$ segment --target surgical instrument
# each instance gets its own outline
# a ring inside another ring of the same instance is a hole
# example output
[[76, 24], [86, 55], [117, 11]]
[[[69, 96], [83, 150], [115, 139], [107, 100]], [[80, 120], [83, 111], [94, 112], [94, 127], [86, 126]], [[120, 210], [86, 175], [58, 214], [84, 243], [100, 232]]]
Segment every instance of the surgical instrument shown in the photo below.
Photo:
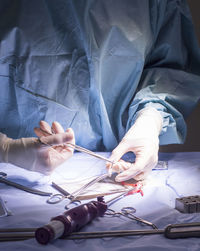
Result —
[[0, 183], [3, 183], [16, 188], [24, 191], [30, 193], [42, 196], [50, 196], [53, 194], [49, 192], [44, 192], [36, 189], [30, 188], [26, 186], [24, 186], [18, 183], [11, 181], [7, 179], [7, 174], [3, 172], [0, 172]]
[[55, 217], [51, 219], [51, 220], [48, 224], [43, 226], [39, 228], [35, 231], [35, 237], [37, 241], [41, 244], [47, 244], [52, 240], [70, 235], [71, 232], [77, 231], [82, 227], [84, 226], [97, 217], [102, 216], [103, 216], [107, 209], [107, 205], [104, 202], [102, 197], [98, 197], [96, 201], [91, 201], [66, 211], [61, 215]]
[[34, 238], [35, 234], [35, 232], [36, 228], [0, 228], [0, 242], [5, 241], [19, 241], [28, 239], [33, 238]]
[[[132, 207], [123, 207], [120, 212], [116, 212], [112, 209], [108, 208], [105, 214], [106, 215], [114, 216], [118, 217], [123, 216], [128, 218], [132, 220], [136, 220], [137, 221], [145, 224], [150, 226], [154, 229], [157, 229], [157, 226], [154, 224], [148, 221], [134, 215], [134, 214], [136, 211], [136, 209]], [[110, 205], [117, 200], [124, 196], [125, 196], [133, 190], [133, 191], [135, 190], [136, 192], [140, 191], [142, 185], [139, 181], [138, 186], [130, 188], [128, 192], [125, 192], [105, 202], [108, 206]]]
[[81, 194], [85, 192], [86, 190], [87, 189], [96, 183], [108, 177], [108, 174], [105, 174], [98, 176], [91, 180], [91, 181], [84, 185], [83, 186], [72, 193], [68, 195], [60, 194], [61, 193], [51, 195], [49, 199], [47, 199], [47, 203], [51, 204], [55, 204], [60, 202], [65, 199], [69, 199], [70, 200], [65, 207], [66, 207], [71, 203], [77, 201], [77, 197]]
[[[92, 156], [100, 159], [110, 163], [113, 164], [109, 167], [108, 172], [109, 176], [113, 175], [112, 174], [112, 168], [115, 163], [116, 162], [111, 161], [110, 159], [96, 153], [78, 145], [71, 143], [68, 143], [70, 142], [62, 144], [64, 145], [80, 152], [82, 152], [88, 154]], [[168, 168], [167, 162], [165, 161], [158, 161], [158, 163], [156, 167], [151, 170], [167, 170]], [[53, 135], [54, 134], [43, 130], [41, 128], [39, 129], [45, 133], [45, 134], [49, 136]], [[38, 140], [43, 144], [44, 144], [48, 145], [52, 147], [52, 145], [42, 142], [39, 138]]]
[[[110, 190], [106, 192], [96, 191], [96, 192], [94, 191], [91, 195], [90, 191], [91, 189], [87, 191], [86, 191], [82, 194], [78, 195], [77, 200], [88, 200], [96, 198], [102, 196], [110, 195], [115, 194], [117, 194], [128, 191], [128, 189], [124, 187], [120, 189], [119, 188]], [[65, 189], [67, 188], [62, 188], [62, 185], [59, 185], [54, 182], [52, 182], [52, 186], [62, 194], [59, 196], [64, 196], [62, 195], [68, 196], [69, 194], [69, 192]]]
[[66, 145], [80, 152], [82, 152], [90, 155], [97, 158], [104, 160], [113, 164], [113, 162], [107, 158], [94, 152], [82, 147], [75, 144], [69, 143], [65, 143]]
[[[108, 169], [108, 173], [110, 177], [112, 174], [112, 169], [114, 162], [107, 158], [96, 153], [85, 148], [72, 143], [68, 143], [70, 142], [62, 144], [64, 145], [80, 152], [82, 152], [88, 154], [92, 156], [100, 159], [110, 163], [112, 164]], [[49, 136], [53, 135], [54, 134], [43, 130], [41, 128], [39, 129], [45, 133], [45, 134]], [[41, 143], [52, 147], [52, 145], [45, 143], [40, 140], [40, 138], [37, 139], [41, 142]]]
[[140, 230], [121, 230], [107, 231], [87, 232], [74, 232], [72, 233], [68, 236], [63, 239], [71, 239], [69, 240], [76, 239], [86, 239], [95, 238], [116, 237], [132, 236], [141, 235], [162, 234], [167, 238], [172, 239], [183, 238], [196, 237], [200, 237], [200, 222], [194, 222], [190, 223], [172, 224], [171, 224], [167, 226], [163, 229]]
[[[18, 183], [11, 181], [6, 178], [7, 176], [7, 174], [3, 172], [0, 172], [0, 182], [19, 189], [24, 191], [27, 192], [38, 195], [45, 196], [50, 196], [50, 198], [46, 201], [50, 204], [55, 204], [61, 201], [66, 198], [73, 200], [74, 202], [76, 201], [75, 196], [79, 196], [77, 195], [84, 191], [84, 188], [86, 189], [87, 187], [83, 187], [74, 192], [74, 196], [73, 194], [68, 194], [70, 195], [66, 196], [62, 194], [54, 194], [51, 192], [44, 192], [36, 189], [30, 188], [26, 186], [24, 186]], [[98, 177], [98, 180], [96, 177], [97, 182], [105, 177], [107, 177], [107, 175], [103, 175], [105, 176]], [[87, 185], [90, 186], [89, 182]], [[94, 179], [93, 182], [95, 181]], [[92, 181], [91, 184], [92, 186]]]
[[[51, 219], [51, 221], [46, 225], [37, 229], [35, 235], [38, 242], [42, 244], [46, 244], [50, 241], [58, 238], [68, 236], [70, 233], [78, 230], [89, 222], [93, 220], [95, 218], [99, 216], [103, 216], [108, 208], [108, 206], [105, 202], [103, 198], [104, 197], [99, 197], [98, 196], [97, 201], [91, 201], [87, 203], [68, 210], [61, 215], [58, 216]], [[131, 187], [127, 191], [122, 193], [123, 196], [136, 188]], [[112, 198], [115, 200], [116, 198], [117, 197]], [[110, 199], [109, 202], [111, 201]]]
[[[171, 224], [167, 226], [163, 229], [139, 230], [119, 230], [105, 231], [83, 232], [76, 232], [70, 233], [70, 235], [63, 238], [63, 239], [68, 240], [82, 239], [101, 238], [105, 238], [114, 237], [116, 238], [121, 237], [132, 236], [164, 234], [165, 237], [170, 239], [185, 238], [196, 237], [200, 237], [200, 222], [194, 222], [190, 223], [172, 224]], [[3, 228], [1, 229], [0, 230], [0, 242], [3, 241], [17, 241], [29, 239], [35, 237], [35, 232], [38, 228]]]
[[[64, 238], [70, 235], [69, 239], [72, 237], [73, 240], [72, 232], [77, 231], [95, 218], [99, 216], [105, 215], [108, 210], [108, 204], [104, 201], [103, 197], [98, 197], [96, 201], [92, 201], [88, 203], [79, 206], [66, 211], [63, 214], [53, 218], [51, 220], [48, 224], [41, 227], [36, 230], [35, 235], [36, 240], [41, 244], [48, 244], [52, 240], [59, 238]], [[121, 213], [115, 213], [112, 209], [110, 212], [115, 214], [122, 215], [130, 219], [133, 219], [149, 225], [155, 229], [151, 230], [157, 232], [149, 232], [152, 233], [168, 233], [169, 238], [177, 238], [181, 236], [179, 235], [175, 236], [172, 227], [160, 232], [155, 225], [151, 223], [133, 215], [135, 213], [135, 209], [131, 207], [122, 208]], [[100, 235], [90, 233], [85, 236], [78, 235], [73, 238], [76, 239], [87, 238], [97, 238], [108, 237], [105, 233], [102, 236]], [[194, 232], [197, 229], [193, 227], [193, 233], [191, 230], [189, 236], [195, 236]], [[200, 228], [197, 234], [200, 234]], [[130, 189], [136, 189], [132, 188]], [[106, 233], [109, 234], [109, 232]]]
[[[104, 174], [100, 176], [91, 181], [73, 193], [77, 193], [75, 195], [73, 194], [71, 199], [70, 197], [71, 202], [70, 200], [67, 205], [65, 205], [66, 210], [67, 209], [69, 204], [77, 200], [77, 196], [84, 192], [86, 189], [98, 182], [110, 176], [108, 175], [110, 174]], [[134, 193], [133, 191], [137, 192], [136, 193], [141, 191], [142, 182], [138, 182], [138, 184], [133, 185], [135, 186], [131, 186], [131, 187], [126, 189], [121, 193], [115, 197], [104, 203], [109, 204], [114, 203], [115, 201], [124, 196], [130, 193]], [[114, 193], [116, 193], [115, 191]], [[100, 197], [102, 197], [101, 195]]]
[[0, 218], [5, 216], [9, 216], [12, 215], [12, 212], [9, 210], [8, 209], [5, 202], [4, 201], [0, 196]]
[[[62, 144], [65, 145], [65, 146], [73, 148], [73, 149], [78, 151], [81, 152], [88, 154], [92, 156], [106, 161], [111, 163], [112, 165], [113, 163], [114, 162], [109, 159], [96, 153], [85, 148], [72, 143], [67, 142], [67, 143]], [[39, 129], [49, 136], [53, 135], [53, 133], [50, 133], [41, 129]], [[52, 145], [42, 142], [39, 138], [38, 140], [43, 144], [47, 144], [46, 145], [52, 146]]]
[[134, 214], [136, 211], [136, 209], [132, 207], [123, 207], [120, 212], [116, 212], [113, 210], [109, 208], [106, 212], [105, 215], [109, 215], [118, 217], [123, 216], [128, 218], [132, 220], [135, 220], [139, 222], [147, 225], [152, 227], [154, 229], [158, 229], [156, 225], [148, 221], [134, 215]]
[[110, 205], [114, 203], [121, 198], [122, 198], [127, 195], [136, 193], [140, 193], [143, 194], [142, 191], [142, 182], [137, 182], [136, 184], [132, 184], [131, 187], [130, 187], [125, 191], [114, 197], [106, 201], [105, 203], [110, 206]]

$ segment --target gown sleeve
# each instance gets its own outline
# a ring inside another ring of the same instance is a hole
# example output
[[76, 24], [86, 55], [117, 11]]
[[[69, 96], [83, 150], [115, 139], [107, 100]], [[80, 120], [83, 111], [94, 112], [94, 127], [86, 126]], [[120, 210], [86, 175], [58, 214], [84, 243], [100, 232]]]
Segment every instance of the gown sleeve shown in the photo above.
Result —
[[129, 107], [129, 117], [127, 125], [127, 130], [134, 122], [138, 111], [148, 106], [152, 106], [161, 112], [163, 118], [163, 127], [160, 136], [160, 145], [168, 144], [183, 143], [186, 136], [186, 128], [185, 119], [191, 112], [200, 100], [200, 52], [191, 17], [186, 1], [168, 0], [170, 1], [157, 1], [157, 6], [154, 1], [152, 7], [150, 3], [150, 20], [153, 40], [151, 48], [147, 54], [144, 68], [140, 82], [138, 86], [137, 93], [133, 99]]

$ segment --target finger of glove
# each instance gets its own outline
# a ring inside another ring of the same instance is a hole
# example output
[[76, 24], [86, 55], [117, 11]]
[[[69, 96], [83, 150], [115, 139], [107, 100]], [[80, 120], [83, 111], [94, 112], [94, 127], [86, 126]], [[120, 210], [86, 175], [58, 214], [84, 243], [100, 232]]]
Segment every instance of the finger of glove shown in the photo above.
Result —
[[72, 128], [68, 128], [66, 131], [66, 134], [67, 132], [70, 136], [71, 134], [72, 140], [70, 142], [70, 143], [75, 144], [75, 136], [74, 132]]
[[131, 168], [126, 171], [123, 172], [117, 176], [116, 177], [116, 181], [120, 182], [123, 181], [133, 178], [136, 180], [141, 180], [145, 178], [150, 172], [156, 164], [156, 162], [150, 161], [150, 162], [148, 161], [144, 158], [140, 157], [136, 157], [136, 161], [131, 166]]
[[129, 147], [125, 142], [121, 141], [117, 147], [113, 150], [110, 157], [109, 156], [109, 160], [113, 161], [111, 162], [116, 162], [120, 160], [123, 155], [127, 152], [128, 152], [129, 148]]
[[118, 173], [119, 173], [128, 169], [131, 167], [131, 163], [129, 162], [123, 161], [125, 160], [120, 159], [120, 160], [112, 165], [112, 170]]
[[43, 131], [39, 128], [34, 128], [34, 131], [35, 133], [39, 138], [43, 136], [47, 136], [50, 134]]
[[133, 178], [138, 181], [141, 180], [145, 180], [149, 174], [150, 174], [151, 170], [145, 170], [145, 171], [140, 173]]
[[135, 178], [135, 176], [139, 175], [145, 168], [145, 167], [148, 163], [147, 164], [146, 159], [141, 157], [142, 156], [136, 156], [135, 163], [131, 164], [131, 167], [125, 171], [120, 174], [116, 176], [115, 180], [119, 182], [131, 179], [132, 178], [136, 179]]
[[[64, 133], [64, 129], [63, 128], [60, 124], [59, 122], [55, 121], [52, 123], [52, 131], [57, 134], [58, 133]], [[72, 128], [68, 128], [66, 131], [67, 134], [68, 132], [69, 136], [70, 134], [72, 138], [70, 142], [71, 143], [75, 144], [75, 139], [74, 132]]]
[[44, 121], [40, 121], [39, 126], [40, 124], [40, 128], [37, 127], [35, 128], [34, 129], [35, 134], [39, 137], [51, 135], [52, 134], [50, 125], [46, 122]]
[[63, 144], [69, 142], [71, 142], [73, 139], [73, 135], [70, 133], [61, 133], [59, 134], [55, 134], [48, 136], [42, 136], [40, 139], [40, 140], [43, 144], [50, 145], [50, 146]]
[[35, 133], [39, 138], [43, 136], [49, 136], [53, 134], [48, 132], [47, 132], [43, 130], [40, 128], [34, 128], [34, 131]]
[[55, 120], [52, 124], [52, 129], [51, 127], [52, 132], [57, 133], [64, 133], [64, 130], [60, 123], [59, 123], [56, 121]]
[[146, 165], [143, 170], [143, 172], [140, 176], [140, 174], [135, 176], [134, 179], [137, 180], [143, 180], [147, 178], [147, 177], [151, 172], [153, 168], [157, 165], [158, 159], [156, 158], [155, 157], [154, 161], [147, 162], [149, 163], [147, 164]]
[[142, 171], [137, 169], [134, 169], [132, 166], [131, 168], [121, 173], [115, 177], [115, 180], [118, 182], [120, 182], [128, 180], [134, 178], [135, 180], [135, 175], [136, 177], [139, 173], [140, 175]]
[[122, 167], [120, 162], [119, 164], [118, 162], [124, 154], [129, 150], [127, 150], [127, 146], [122, 140], [117, 147], [113, 150], [110, 157], [109, 156], [109, 160], [113, 162], [113, 164], [109, 162], [106, 163], [106, 167], [109, 171], [109, 173], [112, 173], [112, 169], [113, 170], [117, 172], [121, 172], [122, 171]]
[[40, 129], [45, 132], [49, 134], [52, 134], [51, 126], [45, 121], [40, 121], [39, 126], [40, 124]]

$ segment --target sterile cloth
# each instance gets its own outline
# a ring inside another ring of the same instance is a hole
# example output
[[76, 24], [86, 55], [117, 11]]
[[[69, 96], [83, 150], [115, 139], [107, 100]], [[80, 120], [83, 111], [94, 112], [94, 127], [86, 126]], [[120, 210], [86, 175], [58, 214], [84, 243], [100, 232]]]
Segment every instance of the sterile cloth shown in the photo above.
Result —
[[[186, 214], [181, 213], [175, 209], [175, 198], [181, 196], [200, 195], [200, 152], [186, 153], [160, 154], [160, 160], [164, 160], [168, 162], [168, 170], [158, 170], [152, 172], [143, 190], [145, 196], [138, 194], [126, 196], [110, 207], [118, 211], [125, 206], [133, 206], [136, 210], [135, 215], [152, 222], [157, 225], [159, 229], [163, 229], [169, 224], [192, 222], [200, 222], [200, 213]], [[35, 239], [15, 242], [0, 242], [0, 249], [9, 251], [16, 250], [49, 250], [47, 251], [76, 250], [98, 251], [107, 250], [137, 250], [144, 251], [149, 250], [158, 251], [163, 250], [200, 251], [200, 243], [199, 238], [178, 239], [174, 240], [168, 239], [161, 235], [149, 235], [143, 236], [81, 240], [76, 241], [59, 239], [45, 246], [39, 245]], [[14, 215], [0, 218], [0, 228], [27, 227], [38, 227], [48, 223], [51, 218], [60, 214], [65, 211], [64, 207], [66, 201], [53, 205], [46, 204], [46, 197], [30, 194], [0, 183], [0, 192], [1, 198], [5, 201], [8, 208]], [[67, 179], [73, 179], [101, 174], [105, 172], [105, 162], [84, 154], [79, 153], [75, 153], [71, 159], [61, 166], [50, 176], [46, 177], [38, 173], [32, 172], [7, 164], [0, 164], [0, 171], [8, 173], [8, 179], [18, 182], [22, 184], [45, 191], [49, 191], [58, 192], [51, 187], [51, 181], [58, 181], [60, 177]], [[115, 230], [132, 229], [152, 229], [148, 226], [142, 225], [124, 217], [119, 218], [115, 217], [106, 216], [96, 219], [82, 229], [81, 231]], [[108, 152], [103, 155], [108, 156]]]

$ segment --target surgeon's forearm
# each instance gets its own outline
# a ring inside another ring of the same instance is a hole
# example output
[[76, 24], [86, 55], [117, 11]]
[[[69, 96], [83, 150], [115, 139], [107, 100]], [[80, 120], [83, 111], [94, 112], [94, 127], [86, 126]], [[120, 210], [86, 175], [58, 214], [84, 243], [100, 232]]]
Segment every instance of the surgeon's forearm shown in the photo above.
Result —
[[161, 115], [159, 111], [152, 107], [147, 107], [138, 112], [138, 114], [134, 124], [132, 126], [127, 133], [125, 137], [131, 137], [131, 135], [134, 135], [134, 139], [139, 131], [140, 132], [139, 134], [141, 137], [141, 132], [143, 136], [151, 137], [154, 136], [158, 137], [162, 129], [163, 124], [163, 120]]
[[[34, 140], [36, 145], [37, 143], [37, 139], [35, 138], [23, 138], [14, 140], [14, 139], [9, 138], [5, 135], [0, 133], [0, 162], [9, 163], [22, 167], [27, 168], [28, 168], [28, 170], [35, 160], [36, 156], [34, 148], [35, 148], [34, 142]], [[27, 159], [29, 163], [29, 167], [25, 167], [24, 165], [26, 161]]]

